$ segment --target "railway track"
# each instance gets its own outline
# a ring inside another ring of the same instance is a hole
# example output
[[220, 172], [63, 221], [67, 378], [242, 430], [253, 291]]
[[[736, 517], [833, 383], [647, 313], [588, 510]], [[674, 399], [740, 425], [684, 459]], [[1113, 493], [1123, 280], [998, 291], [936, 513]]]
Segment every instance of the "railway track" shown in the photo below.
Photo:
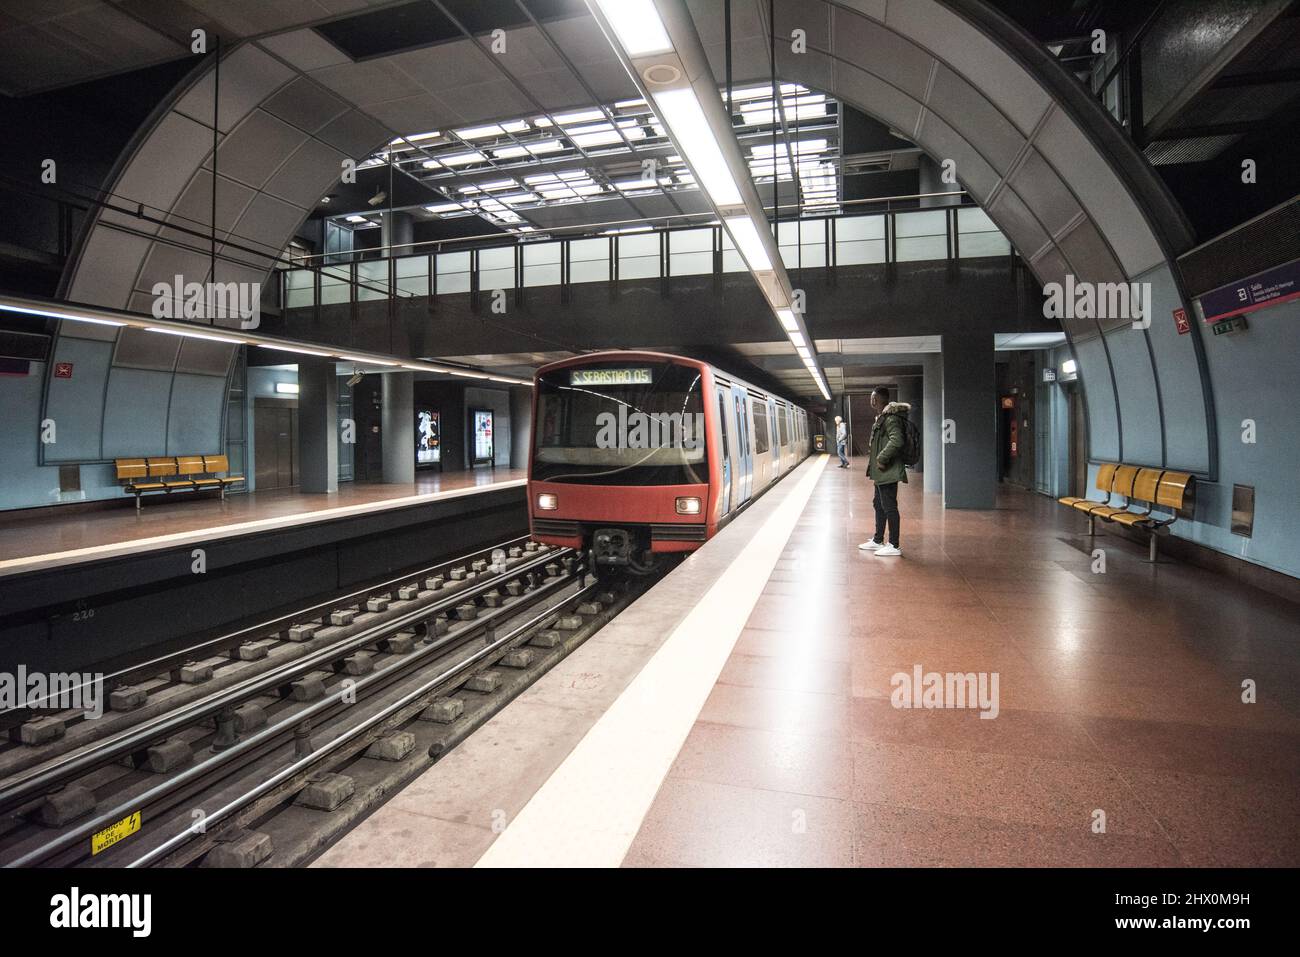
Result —
[[643, 585], [589, 582], [576, 553], [527, 543], [497, 550], [490, 563], [481, 558], [430, 576], [385, 583], [379, 601], [374, 588], [329, 604], [365, 612], [350, 617], [318, 606], [274, 622], [276, 639], [243, 639], [225, 644], [233, 661], [250, 640], [295, 645], [288, 655], [263, 655], [198, 690], [169, 674], [163, 690], [114, 727], [64, 736], [42, 748], [28, 746], [22, 766], [0, 779], [0, 864], [7, 866], [152, 866], [290, 864], [307, 861], [404, 782], [444, 754], [622, 607]]

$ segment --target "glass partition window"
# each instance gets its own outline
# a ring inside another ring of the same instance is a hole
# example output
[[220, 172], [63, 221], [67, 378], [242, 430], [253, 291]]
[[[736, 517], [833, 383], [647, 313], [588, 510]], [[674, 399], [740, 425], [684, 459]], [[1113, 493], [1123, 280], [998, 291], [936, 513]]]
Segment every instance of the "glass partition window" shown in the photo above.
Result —
[[722, 269], [723, 273], [747, 272], [748, 268], [743, 258], [732, 242], [728, 231], [722, 230]]
[[947, 211], [943, 209], [897, 214], [895, 218], [895, 257], [898, 262], [946, 259], [948, 246], [947, 231]]
[[713, 241], [714, 233], [712, 228], [673, 231], [669, 233], [669, 272], [671, 276], [704, 275], [713, 273]]
[[570, 244], [569, 252], [570, 260], [570, 283], [603, 282], [610, 280], [611, 239], [606, 238], [573, 240]]
[[291, 308], [313, 307], [315, 302], [315, 271], [308, 269], [287, 270], [285, 277], [285, 308]]
[[357, 301], [363, 301], [386, 300], [389, 296], [388, 278], [389, 260], [362, 261], [356, 264], [357, 280]]
[[430, 260], [428, 256], [410, 256], [396, 259], [394, 265], [395, 271], [396, 293], [398, 297], [407, 298], [429, 295], [429, 274]]
[[515, 288], [515, 245], [505, 247], [483, 249], [479, 251], [479, 290], [484, 291]]
[[552, 286], [561, 284], [561, 259], [562, 245], [559, 241], [547, 243], [531, 243], [523, 246], [523, 287]]
[[1009, 255], [1011, 248], [1010, 243], [982, 209], [973, 207], [959, 209], [957, 213], [958, 225], [958, 246], [960, 258], [972, 258], [986, 256], [1002, 256]]
[[777, 233], [783, 261], [788, 269], [821, 267], [826, 265], [826, 220], [819, 218], [779, 223]]
[[834, 223], [837, 265], [875, 264], [886, 262], [885, 231], [885, 218], [880, 215], [858, 217], [848, 217], [837, 219]]
[[438, 294], [465, 293], [470, 291], [470, 252], [453, 252], [451, 253], [441, 253], [436, 256], [437, 278], [437, 290]]
[[330, 305], [346, 303], [350, 302], [351, 270], [349, 266], [325, 266], [320, 269], [320, 299], [321, 305]]
[[652, 231], [644, 233], [626, 234], [618, 236], [619, 279], [660, 278], [660, 233]]

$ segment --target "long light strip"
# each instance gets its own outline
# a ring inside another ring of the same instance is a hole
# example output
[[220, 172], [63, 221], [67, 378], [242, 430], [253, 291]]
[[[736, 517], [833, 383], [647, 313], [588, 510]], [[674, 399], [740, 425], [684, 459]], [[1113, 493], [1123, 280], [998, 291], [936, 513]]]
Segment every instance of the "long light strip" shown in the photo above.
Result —
[[597, 0], [605, 17], [628, 53], [634, 57], [669, 52], [673, 47], [652, 0]]
[[[749, 163], [740, 155], [739, 166], [746, 171], [744, 185], [752, 195], [746, 198], [702, 103], [696, 90], [707, 80], [713, 96], [717, 93], [702, 44], [684, 23], [690, 16], [682, 0], [674, 17], [682, 22], [686, 51], [677, 49], [653, 0], [587, 0], [640, 90], [648, 97], [676, 147], [719, 216], [721, 224], [740, 253], [787, 334], [801, 331], [801, 322], [791, 308], [788, 277], [778, 255], [775, 262], [761, 231], [776, 248], [762, 204], [752, 183]], [[815, 358], [809, 353], [809, 369], [825, 400], [831, 400]], [[773, 88], [773, 116], [784, 88]], [[735, 136], [731, 121], [727, 120], [728, 135]], [[773, 163], [774, 183], [779, 175]], [[675, 85], [685, 76], [684, 85]]]
[[153, 326], [148, 326], [144, 329], [149, 332], [165, 334], [189, 338], [193, 338], [230, 344], [244, 345], [249, 344], [246, 340], [230, 337], [206, 333], [201, 333], [169, 328]]
[[723, 222], [731, 236], [734, 243], [751, 270], [755, 272], [766, 272], [772, 270], [772, 262], [758, 232], [759, 228], [750, 217], [745, 216], [723, 218]]
[[323, 351], [288, 341], [239, 331], [238, 336], [228, 336], [206, 331], [206, 327], [193, 328], [192, 324], [156, 319], [152, 317], [82, 305], [65, 305], [0, 294], [0, 311], [59, 320], [139, 330], [231, 344], [256, 346], [278, 351], [360, 363], [407, 368], [411, 370], [437, 373], [463, 378], [488, 379], [531, 387], [532, 381], [528, 379], [489, 375], [485, 372], [475, 372], [437, 363], [418, 360], [405, 361], [381, 355], [342, 354]]
[[723, 208], [741, 205], [743, 198], [712, 130], [709, 125], [694, 91], [687, 87], [654, 93], [652, 97], [659, 116], [667, 125], [686, 160], [703, 188], [717, 206]]

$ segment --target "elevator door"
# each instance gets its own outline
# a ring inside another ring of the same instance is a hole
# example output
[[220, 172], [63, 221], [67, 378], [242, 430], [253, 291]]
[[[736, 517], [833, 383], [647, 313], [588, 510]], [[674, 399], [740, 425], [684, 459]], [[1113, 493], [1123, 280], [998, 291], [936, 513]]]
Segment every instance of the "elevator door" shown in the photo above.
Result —
[[255, 401], [254, 414], [255, 440], [254, 446], [256, 487], [259, 491], [293, 487], [299, 484], [297, 453], [297, 404], [260, 399]]

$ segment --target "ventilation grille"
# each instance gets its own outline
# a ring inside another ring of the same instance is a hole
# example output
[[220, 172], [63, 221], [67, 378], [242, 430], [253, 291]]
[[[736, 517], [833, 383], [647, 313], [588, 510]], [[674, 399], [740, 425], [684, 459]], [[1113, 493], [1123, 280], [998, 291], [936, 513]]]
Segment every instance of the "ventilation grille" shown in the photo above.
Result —
[[[331, 21], [317, 26], [317, 31], [354, 60], [364, 60], [465, 37], [460, 27], [472, 35], [490, 34], [493, 30], [526, 27], [532, 23], [529, 17], [514, 0], [444, 0], [443, 4], [450, 17], [428, 0], [417, 1]], [[529, 12], [541, 22], [588, 13], [582, 0], [533, 0], [528, 5]]]
[[1181, 256], [1178, 263], [1188, 293], [1194, 297], [1263, 271], [1300, 258], [1300, 196]]

